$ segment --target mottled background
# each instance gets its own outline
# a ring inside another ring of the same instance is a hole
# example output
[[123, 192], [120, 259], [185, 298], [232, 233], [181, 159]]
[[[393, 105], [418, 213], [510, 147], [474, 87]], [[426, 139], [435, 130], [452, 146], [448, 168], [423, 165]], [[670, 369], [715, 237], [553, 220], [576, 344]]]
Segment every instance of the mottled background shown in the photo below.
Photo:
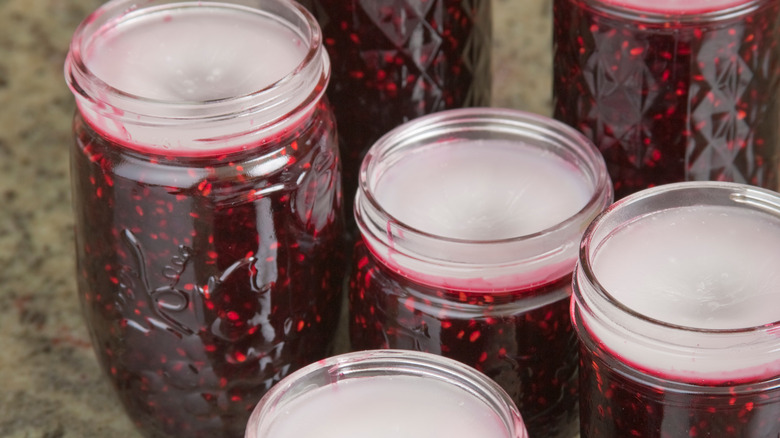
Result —
[[[114, 437], [138, 437], [97, 366], [80, 313], [75, 287], [75, 283], [67, 151], [70, 143], [70, 122], [74, 104], [63, 78], [62, 66], [71, 34], [80, 21], [102, 2], [95, 0], [0, 0], [0, 203], [0, 438]], [[551, 107], [551, 2], [547, 0], [494, 0], [494, 106], [517, 108], [548, 115]]]

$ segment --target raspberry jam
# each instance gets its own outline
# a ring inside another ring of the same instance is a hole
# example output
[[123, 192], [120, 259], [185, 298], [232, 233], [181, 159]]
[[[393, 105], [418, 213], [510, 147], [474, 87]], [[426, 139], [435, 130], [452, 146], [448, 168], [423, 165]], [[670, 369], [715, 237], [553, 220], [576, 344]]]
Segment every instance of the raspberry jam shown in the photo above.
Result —
[[356, 198], [356, 219], [362, 238], [355, 247], [349, 297], [349, 326], [352, 349], [400, 348], [440, 354], [476, 368], [501, 385], [518, 406], [531, 436], [572, 437], [577, 429], [577, 345], [569, 315], [570, 282], [578, 244], [584, 225], [610, 203], [612, 194], [604, 164], [597, 150], [575, 130], [547, 118], [514, 111], [482, 108], [446, 111], [414, 120], [392, 131], [369, 150], [361, 171], [360, 189]]
[[[121, 1], [105, 4], [77, 30], [65, 70], [79, 107], [73, 123], [75, 143], [71, 158], [76, 231], [79, 296], [95, 352], [133, 422], [148, 437], [243, 437], [246, 420], [263, 393], [289, 373], [330, 354], [341, 305], [344, 247], [339, 165], [334, 118], [323, 92], [327, 79], [327, 58], [319, 45], [317, 25], [305, 10], [284, 2], [268, 1], [261, 12], [235, 3], [190, 3], [150, 2], [149, 7], [129, 8], [129, 2]], [[245, 59], [242, 49], [275, 56], [277, 69], [264, 69], [265, 77], [241, 70], [259, 66]], [[114, 48], [127, 56], [118, 60], [106, 60]], [[167, 44], [135, 46], [153, 39]]]
[[556, 118], [580, 130], [598, 146], [605, 158], [618, 198], [645, 188], [667, 183], [691, 180], [733, 181], [777, 189], [780, 136], [776, 127], [780, 118], [780, 80], [780, 0], [661, 1], [651, 2], [604, 0], [554, 0], [554, 113]]
[[606, 213], [595, 220], [585, 233], [574, 283], [571, 315], [581, 342], [580, 371], [581, 437], [590, 438], [609, 436], [674, 437], [732, 437], [759, 438], [780, 436], [780, 317], [780, 292], [776, 289], [780, 239], [780, 193], [734, 183], [706, 182], [683, 182], [641, 191], [614, 204]]
[[363, 157], [370, 146], [385, 133], [406, 121], [432, 112], [453, 108], [489, 105], [491, 88], [491, 35], [492, 31], [491, 0], [415, 0], [405, 1], [383, 0], [362, 1], [354, 0], [302, 0], [303, 4], [316, 16], [322, 28], [325, 46], [332, 60], [332, 76], [327, 93], [333, 105], [339, 127], [339, 141], [343, 160], [344, 190], [347, 200], [347, 211], [351, 211], [351, 202], [357, 187], [358, 171]]

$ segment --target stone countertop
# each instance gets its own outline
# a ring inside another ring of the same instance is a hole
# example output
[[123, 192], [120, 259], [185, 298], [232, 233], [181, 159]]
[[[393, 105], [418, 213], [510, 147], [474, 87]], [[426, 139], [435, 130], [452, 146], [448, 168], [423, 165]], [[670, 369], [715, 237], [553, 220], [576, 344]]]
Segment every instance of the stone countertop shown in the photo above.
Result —
[[[63, 62], [71, 35], [77, 24], [102, 2], [97, 0], [0, 0], [0, 184], [0, 438], [138, 437], [98, 366], [81, 316], [76, 291], [69, 181], [68, 150], [71, 142], [70, 125], [74, 104], [63, 78]], [[494, 0], [494, 106], [517, 108], [548, 115], [551, 105], [551, 9], [549, 0]]]

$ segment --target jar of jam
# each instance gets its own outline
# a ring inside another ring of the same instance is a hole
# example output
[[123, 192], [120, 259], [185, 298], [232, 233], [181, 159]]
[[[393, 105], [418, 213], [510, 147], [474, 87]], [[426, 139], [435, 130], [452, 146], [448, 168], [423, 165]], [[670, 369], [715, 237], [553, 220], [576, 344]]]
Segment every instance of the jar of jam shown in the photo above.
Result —
[[457, 438], [528, 438], [521, 416], [506, 393], [496, 383], [477, 371], [456, 361], [428, 353], [393, 350], [378, 350], [343, 354], [311, 365], [290, 375], [266, 394], [256, 407], [247, 426], [246, 438], [336, 438], [393, 437], [426, 438], [437, 436]]
[[439, 354], [473, 366], [499, 383], [516, 402], [531, 436], [572, 437], [577, 430], [577, 341], [569, 318], [570, 285], [580, 239], [585, 226], [612, 201], [612, 191], [602, 157], [591, 143], [575, 130], [549, 118], [507, 109], [475, 108], [444, 111], [410, 121], [382, 137], [369, 151], [362, 165], [354, 215], [363, 239], [356, 243], [349, 293], [349, 330], [352, 349], [398, 348]]
[[441, 110], [489, 105], [491, 89], [492, 0], [474, 0], [466, 2], [459, 0], [301, 0], [319, 21], [332, 62], [333, 74], [327, 93], [333, 105], [339, 127], [339, 141], [343, 162], [343, 178], [347, 209], [351, 211], [362, 159], [370, 146], [384, 134], [399, 125], [414, 118]]
[[72, 161], [79, 295], [95, 352], [132, 420], [149, 437], [241, 437], [252, 408], [268, 388], [292, 371], [329, 355], [339, 314], [344, 266], [343, 219], [339, 164], [333, 113], [324, 95], [330, 72], [318, 25], [305, 9], [282, 0], [238, 0], [207, 2], [113, 0], [96, 10], [76, 30], [65, 67], [67, 81], [77, 100]]
[[591, 224], [584, 235], [574, 282], [572, 317], [581, 342], [581, 434], [582, 438], [637, 436], [649, 438], [674, 437], [721, 437], [766, 438], [780, 435], [780, 295], [778, 269], [780, 260], [780, 194], [753, 186], [718, 182], [683, 182], [640, 191], [617, 202]]
[[580, 130], [599, 147], [605, 158], [618, 198], [648, 187], [690, 180], [713, 180], [746, 183], [776, 190], [780, 185], [780, 132], [777, 127], [780, 116], [780, 23], [780, 0], [691, 0], [681, 1], [607, 0], [554, 0], [554, 113], [556, 118]]

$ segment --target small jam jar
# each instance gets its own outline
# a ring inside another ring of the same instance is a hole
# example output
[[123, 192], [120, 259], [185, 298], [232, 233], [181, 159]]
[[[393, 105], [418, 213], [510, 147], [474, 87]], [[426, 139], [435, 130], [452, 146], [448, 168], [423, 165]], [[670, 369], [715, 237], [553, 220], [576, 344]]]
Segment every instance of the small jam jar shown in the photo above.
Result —
[[376, 350], [343, 354], [313, 364], [290, 375], [269, 391], [257, 405], [248, 423], [245, 438], [365, 438], [391, 438], [395, 437], [418, 438], [442, 437], [455, 438], [528, 438], [520, 413], [510, 398], [496, 383], [477, 371], [456, 361], [428, 353], [394, 350]]
[[203, 2], [114, 0], [102, 6], [77, 27], [64, 70], [78, 107], [73, 123], [72, 176], [76, 234], [79, 296], [96, 354], [130, 416], [142, 432], [151, 437], [242, 437], [249, 414], [265, 391], [290, 372], [329, 355], [339, 315], [344, 274], [343, 212], [334, 118], [324, 92], [330, 74], [318, 24], [305, 9], [283, 0], [239, 0]]
[[571, 277], [583, 229], [612, 201], [612, 190], [602, 158], [592, 144], [574, 129], [549, 118], [507, 109], [474, 108], [445, 111], [416, 119], [386, 134], [369, 151], [361, 167], [360, 184], [355, 203], [355, 216], [362, 238], [356, 245], [349, 291], [349, 330], [352, 349], [400, 348], [441, 354], [474, 367], [498, 382], [516, 402], [531, 436], [567, 437], [577, 433], [577, 345], [569, 315]]
[[591, 224], [584, 235], [575, 276], [571, 315], [581, 342], [580, 360], [581, 434], [582, 438], [623, 437], [721, 437], [764, 438], [780, 436], [780, 276], [780, 193], [736, 183], [706, 182], [685, 182], [644, 190], [618, 201]]
[[780, 187], [780, 132], [777, 128], [780, 117], [780, 20], [780, 0], [554, 0], [554, 116], [583, 132], [604, 154], [618, 199], [642, 189], [668, 183], [695, 180], [731, 181], [756, 185], [775, 190]]

